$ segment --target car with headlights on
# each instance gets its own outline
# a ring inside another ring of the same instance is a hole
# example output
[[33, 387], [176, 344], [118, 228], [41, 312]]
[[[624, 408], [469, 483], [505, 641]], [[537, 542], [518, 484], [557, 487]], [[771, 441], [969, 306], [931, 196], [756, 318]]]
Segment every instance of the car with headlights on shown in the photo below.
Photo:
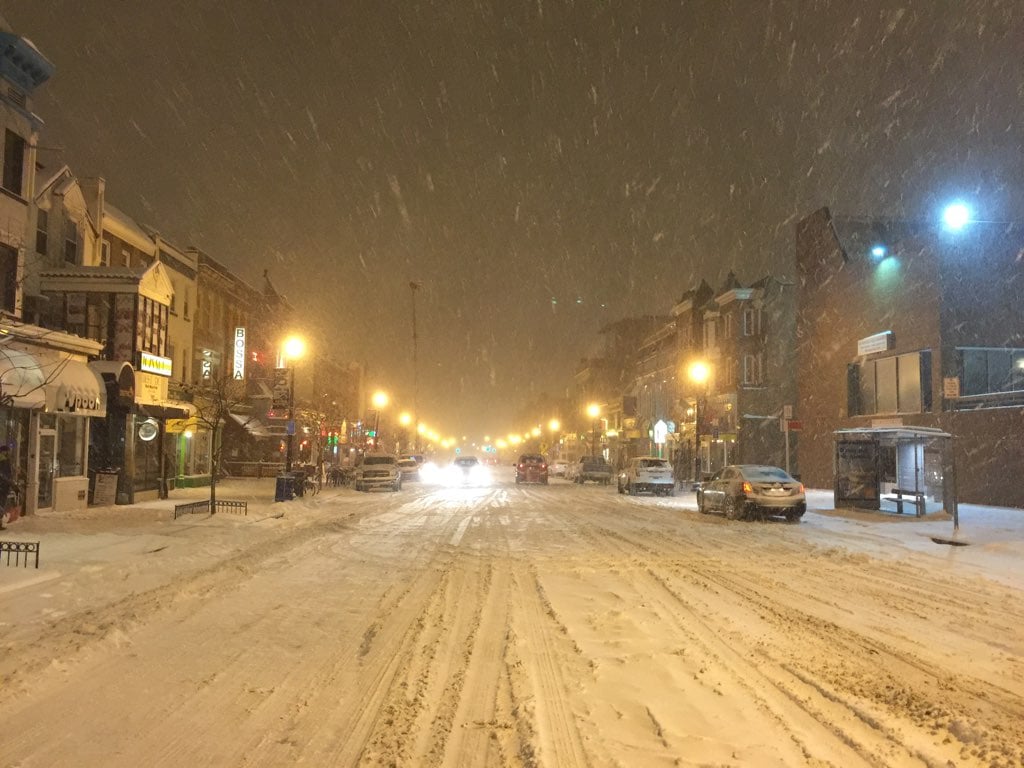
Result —
[[711, 479], [703, 483], [697, 492], [698, 510], [703, 513], [719, 509], [727, 518], [736, 520], [753, 519], [763, 519], [769, 516], [783, 516], [790, 522], [798, 522], [806, 510], [806, 499], [804, 486], [781, 468], [767, 465], [729, 465], [714, 474]]
[[397, 457], [391, 454], [377, 453], [368, 453], [363, 456], [361, 463], [355, 469], [353, 482], [356, 491], [367, 491], [377, 488], [389, 489], [393, 491], [400, 491], [402, 484], [402, 478]]
[[650, 493], [656, 495], [675, 496], [675, 483], [672, 467], [666, 459], [653, 456], [632, 457], [619, 475], [617, 483], [619, 493], [627, 493], [634, 496], [643, 493]]
[[475, 456], [466, 456], [460, 455], [453, 460], [445, 471], [445, 482], [449, 485], [487, 485], [490, 481], [490, 470]]
[[516, 465], [515, 481], [517, 484], [524, 483], [533, 483], [548, 484], [549, 473], [547, 461], [541, 454], [521, 454]]

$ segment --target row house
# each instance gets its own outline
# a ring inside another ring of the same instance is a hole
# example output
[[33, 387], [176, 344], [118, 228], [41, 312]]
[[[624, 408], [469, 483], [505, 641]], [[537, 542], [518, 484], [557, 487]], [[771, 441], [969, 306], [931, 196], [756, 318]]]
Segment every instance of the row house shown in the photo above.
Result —
[[[3, 153], [0, 171], [0, 441], [14, 482], [9, 497], [0, 503], [30, 513], [39, 509], [70, 509], [86, 506], [88, 487], [88, 452], [90, 421], [106, 414], [100, 381], [86, 364], [101, 349], [98, 343], [35, 325], [24, 317], [24, 282], [38, 236], [32, 206], [36, 185], [38, 134], [43, 122], [31, 110], [31, 95], [53, 74], [53, 65], [28, 41], [0, 24], [0, 128], [3, 132]], [[84, 235], [95, 237], [95, 222], [87, 222]]]
[[[794, 286], [790, 283], [770, 276], [744, 287], [731, 272], [716, 291], [705, 282], [685, 292], [666, 318], [662, 318], [622, 360], [629, 360], [629, 379], [621, 398], [622, 408], [609, 407], [610, 421], [604, 435], [607, 457], [620, 467], [631, 456], [656, 455], [671, 460], [680, 480], [705, 476], [730, 463], [769, 463], [796, 468], [796, 445], [786, 428], [790, 422], [784, 419], [796, 396], [791, 372], [794, 364]], [[704, 363], [710, 376], [699, 382], [689, 379], [689, 366], [698, 360]]]

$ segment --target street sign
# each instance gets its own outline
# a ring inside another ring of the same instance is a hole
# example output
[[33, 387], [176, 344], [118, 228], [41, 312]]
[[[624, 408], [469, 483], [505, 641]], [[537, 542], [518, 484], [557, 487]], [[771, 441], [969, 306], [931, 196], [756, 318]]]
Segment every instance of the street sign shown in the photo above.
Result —
[[789, 419], [788, 422], [788, 431], [802, 431], [802, 421], [793, 419]]

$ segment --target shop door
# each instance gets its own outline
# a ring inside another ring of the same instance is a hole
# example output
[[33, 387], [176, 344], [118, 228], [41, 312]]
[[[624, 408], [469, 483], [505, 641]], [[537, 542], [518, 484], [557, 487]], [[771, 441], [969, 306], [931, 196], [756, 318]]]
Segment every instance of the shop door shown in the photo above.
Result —
[[53, 506], [53, 502], [56, 453], [55, 449], [56, 437], [56, 431], [41, 429], [39, 433], [39, 482], [37, 504], [37, 509], [48, 509]]

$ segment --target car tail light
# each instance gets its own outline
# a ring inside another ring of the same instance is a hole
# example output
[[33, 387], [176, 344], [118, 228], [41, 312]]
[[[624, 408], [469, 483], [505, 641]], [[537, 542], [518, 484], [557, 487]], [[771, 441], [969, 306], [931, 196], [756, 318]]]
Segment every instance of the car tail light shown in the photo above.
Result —
[[522, 464], [522, 463], [518, 465], [519, 470], [520, 469], [525, 469], [525, 464]]
[[802, 494], [806, 493], [805, 492], [805, 486], [801, 483], [800, 482], [798, 492]]
[[751, 496], [754, 492], [751, 482], [744, 481], [742, 485], [742, 492]]
[[540, 466], [541, 471], [542, 470], [546, 470], [547, 469], [547, 465], [543, 463]]

